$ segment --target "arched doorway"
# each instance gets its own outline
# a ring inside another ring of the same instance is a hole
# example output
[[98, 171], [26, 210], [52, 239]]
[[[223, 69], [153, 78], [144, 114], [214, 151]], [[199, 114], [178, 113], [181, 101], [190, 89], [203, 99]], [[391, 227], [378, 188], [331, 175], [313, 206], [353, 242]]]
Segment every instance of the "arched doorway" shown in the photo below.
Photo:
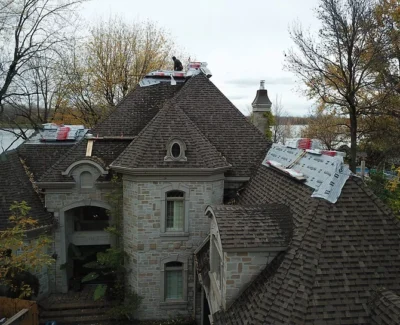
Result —
[[60, 214], [61, 255], [62, 275], [62, 292], [66, 292], [73, 286], [75, 287], [85, 275], [94, 270], [84, 266], [89, 263], [96, 260], [97, 253], [105, 250], [115, 244], [111, 234], [103, 230], [110, 225], [111, 219], [108, 214], [109, 207], [106, 203], [90, 201], [88, 205], [87, 202], [80, 202], [64, 208]]

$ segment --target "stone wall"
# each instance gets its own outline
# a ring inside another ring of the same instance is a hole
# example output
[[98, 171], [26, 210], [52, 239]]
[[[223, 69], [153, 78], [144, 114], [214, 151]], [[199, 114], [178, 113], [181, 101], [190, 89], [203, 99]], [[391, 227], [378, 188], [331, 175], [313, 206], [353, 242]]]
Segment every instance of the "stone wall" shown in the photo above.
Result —
[[225, 300], [225, 306], [228, 307], [235, 299], [258, 274], [274, 259], [277, 254], [276, 252], [235, 252], [237, 253], [229, 252], [230, 253], [224, 252], [224, 277], [223, 288]]
[[[180, 316], [193, 316], [194, 277], [193, 252], [209, 233], [210, 221], [204, 214], [205, 207], [210, 204], [221, 204], [223, 199], [224, 184], [222, 175], [218, 179], [197, 181], [168, 180], [162, 181], [150, 181], [136, 180], [132, 177], [124, 177], [124, 247], [129, 256], [129, 266], [131, 270], [128, 280], [133, 289], [143, 298], [137, 317], [141, 319], [161, 319]], [[186, 188], [185, 198], [187, 197], [189, 227], [186, 235], [170, 237], [162, 233], [163, 204], [165, 204], [165, 188], [176, 189]], [[181, 302], [169, 303], [164, 300], [163, 291], [164, 262], [170, 260], [185, 261], [185, 270], [187, 282], [186, 289], [186, 300]]]
[[99, 206], [104, 207], [108, 206], [106, 197], [107, 189], [100, 189], [95, 187], [93, 190], [83, 193], [78, 186], [70, 189], [47, 189], [45, 193], [45, 204], [48, 211], [53, 212], [57, 225], [56, 229], [53, 235], [54, 244], [53, 251], [58, 255], [55, 266], [50, 267], [50, 291], [55, 292], [66, 292], [68, 289], [68, 283], [65, 269], [61, 270], [60, 266], [66, 262], [68, 246], [72, 234], [71, 229], [71, 221], [68, 215], [68, 210], [76, 207], [88, 205], [89, 206]]

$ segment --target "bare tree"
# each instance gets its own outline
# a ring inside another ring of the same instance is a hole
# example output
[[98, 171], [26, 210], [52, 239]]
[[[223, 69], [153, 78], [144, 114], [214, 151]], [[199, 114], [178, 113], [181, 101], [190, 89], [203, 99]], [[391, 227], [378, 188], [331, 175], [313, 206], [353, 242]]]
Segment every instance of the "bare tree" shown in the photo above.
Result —
[[286, 56], [286, 67], [297, 75], [306, 84], [308, 96], [324, 103], [327, 110], [349, 116], [351, 146], [350, 159], [350, 168], [354, 173], [356, 166], [357, 135], [358, 129], [358, 119], [362, 116], [378, 110], [386, 99], [387, 89], [377, 81], [377, 75], [372, 68], [379, 63], [381, 52], [385, 50], [384, 33], [376, 26], [374, 18], [374, 0], [320, 0], [316, 15], [322, 25], [317, 38], [313, 38], [298, 25], [294, 26], [291, 31], [291, 37], [296, 46], [296, 50], [289, 50]]
[[284, 109], [282, 102], [281, 97], [277, 95], [275, 99], [275, 103], [272, 106], [272, 113], [274, 117], [274, 123], [272, 127], [272, 141], [275, 143], [285, 143], [285, 139], [287, 138], [287, 128], [286, 126], [288, 122], [288, 114]]
[[89, 71], [93, 79], [93, 91], [101, 95], [109, 105], [113, 106], [118, 102], [142, 79], [144, 75], [151, 71], [171, 67], [172, 62], [171, 58], [177, 51], [174, 43], [169, 34], [164, 30], [152, 22], [139, 22], [131, 24], [126, 24], [119, 18], [112, 18], [107, 22], [100, 21], [91, 31], [89, 39], [86, 45], [86, 52]]
[[[0, 58], [0, 114], [4, 113], [5, 104], [18, 110], [16, 114], [28, 118], [29, 122], [41, 122], [49, 120], [51, 98], [49, 98], [50, 90], [50, 73], [52, 68], [49, 61], [55, 52], [59, 50], [63, 45], [69, 41], [69, 30], [75, 20], [75, 10], [84, 0], [0, 0], [0, 47], [1, 51]], [[21, 127], [20, 137], [26, 137]], [[14, 121], [18, 128], [18, 123]]]

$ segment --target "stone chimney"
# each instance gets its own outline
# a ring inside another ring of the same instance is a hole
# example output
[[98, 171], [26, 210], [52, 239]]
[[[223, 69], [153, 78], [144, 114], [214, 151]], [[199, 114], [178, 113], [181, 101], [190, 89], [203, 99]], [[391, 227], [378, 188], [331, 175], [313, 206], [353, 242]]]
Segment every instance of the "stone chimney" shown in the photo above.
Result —
[[260, 88], [261, 89], [257, 90], [256, 96], [252, 103], [253, 111], [253, 123], [264, 135], [268, 125], [267, 119], [264, 115], [265, 112], [270, 112], [272, 104], [268, 97], [268, 93], [264, 85], [266, 80], [260, 80]]

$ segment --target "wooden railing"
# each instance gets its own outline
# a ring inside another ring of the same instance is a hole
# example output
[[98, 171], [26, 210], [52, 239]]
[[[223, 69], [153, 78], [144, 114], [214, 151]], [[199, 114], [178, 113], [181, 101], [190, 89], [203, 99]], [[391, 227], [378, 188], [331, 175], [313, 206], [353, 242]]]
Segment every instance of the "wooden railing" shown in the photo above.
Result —
[[6, 317], [7, 321], [2, 325], [39, 325], [38, 307], [36, 303], [37, 302], [18, 299], [14, 299], [10, 298], [0, 297], [0, 317]]

